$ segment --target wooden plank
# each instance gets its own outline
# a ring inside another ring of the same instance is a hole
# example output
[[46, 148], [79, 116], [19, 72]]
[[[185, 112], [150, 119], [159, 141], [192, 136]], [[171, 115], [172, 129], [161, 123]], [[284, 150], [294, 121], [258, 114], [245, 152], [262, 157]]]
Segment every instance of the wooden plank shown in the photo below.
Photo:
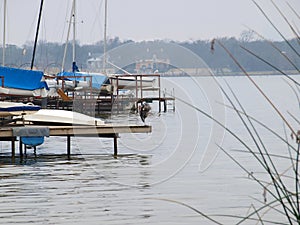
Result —
[[149, 101], [173, 101], [176, 99], [173, 97], [146, 97], [144, 98], [140, 98], [135, 102], [140, 103], [144, 101], [146, 102]]
[[139, 126], [141, 127], [135, 126], [100, 126], [96, 127], [88, 126], [70, 126], [68, 127], [49, 127], [50, 131], [50, 136], [55, 136], [76, 135], [81, 135], [88, 136], [86, 135], [107, 134], [128, 133], [146, 133], [151, 132], [151, 127], [147, 126]]
[[63, 100], [64, 101], [69, 101], [72, 99], [66, 95], [63, 90], [59, 88], [57, 91], [57, 92]]
[[[67, 136], [82, 135], [86, 136], [91, 135], [102, 135], [100, 134], [106, 135], [122, 133], [148, 133], [152, 131], [152, 127], [150, 126], [128, 125], [130, 126], [122, 125], [104, 125], [102, 126], [96, 126], [98, 127], [92, 126], [49, 126], [50, 136]], [[0, 138], [3, 137], [13, 137], [13, 134], [12, 127], [8, 127], [4, 128], [0, 128]]]

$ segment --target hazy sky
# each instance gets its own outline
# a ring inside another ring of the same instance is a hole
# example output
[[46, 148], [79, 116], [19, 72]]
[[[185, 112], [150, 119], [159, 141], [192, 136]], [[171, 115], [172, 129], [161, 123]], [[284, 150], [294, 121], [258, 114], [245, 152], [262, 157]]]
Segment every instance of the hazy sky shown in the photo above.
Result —
[[[178, 40], [182, 41], [187, 40], [209, 40], [216, 37], [227, 37], [232, 36], [239, 37], [242, 31], [247, 29], [245, 25], [253, 29], [269, 39], [280, 40], [279, 36], [259, 11], [251, 0], [108, 0], [108, 27], [107, 32], [109, 37], [113, 37], [117, 36], [122, 39], [143, 40], [166, 39]], [[6, 37], [7, 43], [21, 45], [28, 41], [33, 41], [35, 32], [40, 0], [7, 0], [7, 28]], [[104, 0], [77, 0], [77, 18], [78, 22], [76, 36], [81, 44], [92, 43], [103, 39], [104, 10]], [[44, 8], [40, 34], [40, 40], [45, 40], [65, 43], [71, 8], [71, 0], [44, 0]], [[256, 0], [280, 30], [289, 38], [294, 37], [286, 24], [269, 0]], [[300, 21], [288, 6], [285, 0], [273, 0], [279, 6], [293, 24], [299, 27]], [[4, 0], [0, 0], [0, 24], [1, 34], [0, 39], [2, 45], [3, 35], [3, 5]], [[287, 0], [288, 3], [300, 14], [300, 0]]]

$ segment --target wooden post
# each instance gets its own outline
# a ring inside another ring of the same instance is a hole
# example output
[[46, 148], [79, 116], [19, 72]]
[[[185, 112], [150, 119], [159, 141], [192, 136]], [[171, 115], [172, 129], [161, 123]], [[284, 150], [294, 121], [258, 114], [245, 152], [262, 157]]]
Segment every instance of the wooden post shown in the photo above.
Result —
[[159, 114], [161, 111], [161, 98], [159, 98], [158, 102], [159, 110]]
[[164, 102], [164, 111], [166, 114], [167, 110], [167, 100], [165, 98], [163, 102]]
[[141, 100], [143, 97], [143, 90], [142, 79], [142, 75], [140, 75], [140, 84], [141, 96]]
[[14, 137], [12, 137], [11, 142], [12, 158], [16, 157], [15, 156], [15, 141]]
[[70, 159], [71, 149], [71, 138], [69, 134], [67, 137], [67, 153], [68, 159]]
[[158, 78], [158, 83], [159, 87], [158, 91], [159, 93], [159, 97], [158, 95], [159, 101], [158, 100], [159, 103], [159, 114], [161, 111], [161, 88], [160, 75]]
[[23, 145], [21, 140], [21, 136], [20, 138], [19, 143], [19, 152], [20, 158], [23, 158]]
[[115, 134], [114, 137], [114, 157], [116, 158], [118, 154], [118, 150], [117, 143], [118, 134]]
[[116, 84], [117, 88], [116, 86], [117, 91], [116, 89], [117, 95], [117, 99], [116, 97], [117, 101], [115, 101], [117, 104], [117, 112], [119, 115], [119, 77], [117, 76]]

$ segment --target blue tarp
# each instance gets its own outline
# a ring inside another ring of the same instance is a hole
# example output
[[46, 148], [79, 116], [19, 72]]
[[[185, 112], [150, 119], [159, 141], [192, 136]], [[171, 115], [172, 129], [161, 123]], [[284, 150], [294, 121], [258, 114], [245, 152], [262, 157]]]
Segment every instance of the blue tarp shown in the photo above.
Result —
[[4, 76], [4, 87], [11, 88], [21, 89], [26, 90], [32, 90], [44, 88], [48, 89], [46, 82], [42, 81], [43, 73], [42, 71], [37, 71], [20, 69], [14, 68], [4, 67], [0, 67], [0, 76]]
[[95, 88], [100, 89], [101, 87], [107, 80], [108, 79], [106, 75], [98, 74], [83, 73], [77, 72], [76, 73], [72, 72], [62, 72], [57, 75], [59, 76], [67, 76], [69, 81], [70, 80], [83, 81], [84, 79], [83, 77], [81, 78], [72, 78], [72, 76], [89, 76], [92, 77], [92, 87]]

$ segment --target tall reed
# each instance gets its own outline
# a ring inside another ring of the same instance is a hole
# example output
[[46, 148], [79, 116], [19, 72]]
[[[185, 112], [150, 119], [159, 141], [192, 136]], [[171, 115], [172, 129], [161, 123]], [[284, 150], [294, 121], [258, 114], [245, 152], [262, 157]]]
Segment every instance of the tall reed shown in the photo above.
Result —
[[[231, 88], [230, 84], [226, 83], [227, 92], [225, 89], [212, 74], [212, 78], [216, 83], [229, 103], [227, 107], [234, 111], [244, 127], [251, 139], [251, 143], [244, 140], [241, 136], [201, 109], [177, 97], [176, 99], [188, 105], [213, 121], [220, 126], [229, 134], [239, 142], [244, 148], [243, 152], [250, 154], [259, 164], [268, 178], [268, 181], [258, 177], [237, 159], [233, 155], [230, 151], [219, 145], [218, 148], [220, 149], [253, 180], [263, 189], [264, 201], [256, 200], [263, 205], [257, 208], [253, 204], [251, 211], [246, 216], [226, 215], [221, 216], [233, 217], [239, 221], [235, 224], [242, 224], [246, 222], [254, 222], [262, 224], [266, 223], [277, 224], [300, 224], [300, 195], [299, 191], [300, 187], [299, 170], [300, 144], [300, 130], [296, 127], [292, 127], [291, 119], [295, 120], [300, 126], [300, 122], [297, 116], [290, 114], [290, 118], [286, 117], [264, 91], [248, 73], [230, 51], [217, 39], [213, 39], [211, 46], [212, 52], [218, 50], [215, 45], [220, 46], [236, 64], [257, 90], [280, 118], [284, 124], [285, 131], [284, 135], [280, 134], [268, 126], [263, 122], [248, 114], [236, 94]], [[288, 156], [272, 154], [270, 150], [259, 133], [259, 128], [264, 128], [277, 138], [278, 142], [284, 143], [287, 148]], [[299, 100], [299, 89], [300, 84], [292, 77], [270, 62], [264, 59], [252, 51], [243, 46], [239, 46], [252, 56], [267, 64], [282, 74], [287, 79], [293, 82], [296, 88], [291, 87]], [[276, 26], [259, 4], [255, 0], [251, 0], [270, 24], [284, 40], [289, 48], [295, 53], [298, 58], [300, 54], [296, 49]], [[205, 218], [216, 224], [223, 224], [215, 218], [216, 216], [208, 215], [201, 211], [185, 203], [168, 199], [161, 199], [188, 207]], [[273, 0], [269, 0], [279, 13], [295, 36], [300, 45], [300, 38], [297, 32], [297, 27], [294, 27]], [[275, 162], [275, 158], [285, 159], [290, 163], [285, 171], [280, 171]], [[293, 63], [291, 59], [285, 55], [271, 42], [270, 43], [283, 57], [288, 62], [299, 72], [299, 67]], [[282, 219], [281, 223], [280, 221], [265, 218], [266, 213], [271, 212], [278, 214]], [[286, 172], [290, 172], [289, 181], [292, 180], [293, 186], [286, 182]], [[287, 2], [290, 9], [298, 16], [296, 10]], [[271, 196], [272, 200], [267, 203], [267, 195]], [[288, 139], [292, 138], [292, 142]]]

